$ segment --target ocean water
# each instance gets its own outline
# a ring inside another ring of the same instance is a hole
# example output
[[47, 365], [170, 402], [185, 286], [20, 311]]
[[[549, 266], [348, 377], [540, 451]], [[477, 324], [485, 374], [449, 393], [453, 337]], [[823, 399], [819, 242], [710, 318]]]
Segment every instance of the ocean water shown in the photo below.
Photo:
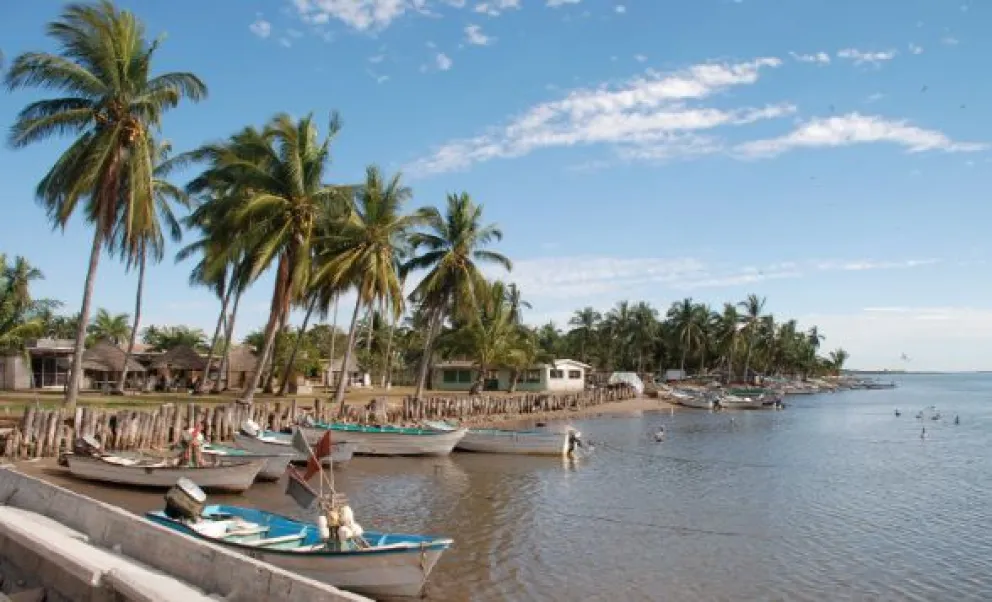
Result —
[[[992, 601], [992, 375], [901, 375], [898, 389], [793, 397], [784, 411], [715, 413], [691, 410], [585, 420], [574, 422], [596, 449], [578, 461], [465, 454], [436, 459], [358, 458], [337, 474], [337, 487], [348, 494], [360, 522], [368, 528], [447, 535], [457, 542], [434, 570], [426, 595], [430, 601], [719, 601], [723, 600], [854, 601]], [[283, 512], [295, 511], [280, 485], [261, 485], [233, 503], [248, 503]], [[115, 491], [97, 496], [139, 511], [161, 506], [160, 494]], [[915, 413], [932, 404], [940, 410], [942, 420], [918, 420]], [[668, 436], [659, 444], [652, 435], [663, 425]], [[92, 495], [98, 486], [73, 486]]]

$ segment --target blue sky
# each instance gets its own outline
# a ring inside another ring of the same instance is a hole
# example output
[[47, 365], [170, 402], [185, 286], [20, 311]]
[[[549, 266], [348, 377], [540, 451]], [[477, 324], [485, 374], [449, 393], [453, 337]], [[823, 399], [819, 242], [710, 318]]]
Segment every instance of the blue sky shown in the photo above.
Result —
[[[264, 121], [277, 112], [327, 114], [336, 108], [344, 120], [329, 174], [334, 181], [356, 181], [369, 163], [404, 172], [415, 193], [415, 205], [440, 204], [447, 192], [468, 190], [507, 235], [500, 248], [517, 262], [512, 275], [534, 306], [527, 321], [565, 323], [573, 310], [587, 304], [605, 310], [621, 299], [648, 300], [662, 309], [686, 295], [716, 305], [754, 293], [768, 297], [768, 311], [822, 327], [828, 348], [846, 347], [856, 368], [991, 369], [992, 311], [988, 273], [992, 151], [992, 80], [986, 77], [992, 5], [971, 0], [490, 0], [270, 0], [120, 2], [143, 17], [151, 35], [166, 33], [156, 69], [196, 71], [210, 87], [209, 100], [167, 114], [163, 134], [181, 151]], [[53, 141], [22, 150], [0, 149], [4, 222], [0, 229], [0, 252], [26, 255], [47, 274], [37, 294], [63, 299], [69, 312], [78, 308], [90, 239], [85, 223], [74, 222], [62, 233], [52, 231], [33, 198], [34, 186], [66, 143]], [[208, 293], [186, 287], [187, 267], [169, 259], [149, 270], [144, 323], [193, 324], [211, 332], [218, 306]], [[22, 50], [52, 49], [42, 30], [61, 2], [5, 2], [0, 9], [0, 43], [8, 62]], [[110, 259], [100, 265], [96, 305], [130, 313], [136, 277]], [[266, 276], [245, 297], [239, 335], [264, 323], [271, 280]], [[0, 125], [7, 126], [35, 92], [0, 93]]]

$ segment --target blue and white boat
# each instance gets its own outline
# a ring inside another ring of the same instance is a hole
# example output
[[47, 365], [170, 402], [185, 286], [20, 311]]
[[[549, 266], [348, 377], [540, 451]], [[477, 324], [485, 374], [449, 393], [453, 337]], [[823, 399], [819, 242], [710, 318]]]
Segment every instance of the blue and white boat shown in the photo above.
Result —
[[456, 449], [460, 451], [487, 453], [565, 457], [570, 455], [577, 445], [581, 446], [580, 433], [571, 427], [567, 427], [559, 432], [542, 429], [526, 430], [472, 429], [456, 444]]
[[361, 531], [362, 546], [353, 541], [340, 542], [321, 537], [321, 526], [257, 509], [223, 505], [207, 505], [195, 514], [196, 518], [185, 518], [178, 512], [155, 511], [145, 514], [149, 520], [177, 531], [227, 547], [243, 554], [279, 567], [352, 592], [373, 597], [404, 597], [421, 595], [431, 571], [444, 551], [453, 545], [452, 539], [418, 535], [407, 535]]
[[448, 455], [469, 430], [464, 428], [449, 430], [429, 428], [363, 425], [342, 423], [315, 423], [311, 425], [299, 427], [310, 445], [315, 445], [327, 430], [332, 431], [332, 441], [355, 443], [355, 453], [361, 455], [390, 456], [435, 456]]

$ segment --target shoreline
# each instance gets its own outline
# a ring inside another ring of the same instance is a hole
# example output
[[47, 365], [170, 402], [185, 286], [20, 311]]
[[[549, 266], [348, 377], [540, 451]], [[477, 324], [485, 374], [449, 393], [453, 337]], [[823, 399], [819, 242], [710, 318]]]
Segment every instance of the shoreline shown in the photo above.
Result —
[[572, 419], [584, 419], [600, 417], [623, 417], [636, 416], [648, 411], [673, 410], [683, 407], [664, 399], [642, 395], [635, 398], [601, 404], [574, 410], [566, 410], [481, 417], [477, 420], [469, 419], [460, 422], [465, 426], [486, 428], [503, 427], [539, 422], [560, 422]]

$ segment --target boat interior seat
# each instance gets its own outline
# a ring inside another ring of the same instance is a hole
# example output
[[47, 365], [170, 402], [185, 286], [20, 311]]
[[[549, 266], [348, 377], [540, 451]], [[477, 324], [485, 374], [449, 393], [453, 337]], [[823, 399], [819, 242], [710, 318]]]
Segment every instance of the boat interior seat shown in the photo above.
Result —
[[269, 531], [269, 527], [262, 525], [244, 525], [237, 528], [226, 531], [223, 535], [224, 538], [235, 537], [242, 537], [265, 534]]
[[294, 541], [302, 541], [306, 536], [306, 530], [304, 529], [299, 533], [267, 538], [245, 542], [245, 545], [249, 545], [255, 547], [264, 547], [287, 543]]

